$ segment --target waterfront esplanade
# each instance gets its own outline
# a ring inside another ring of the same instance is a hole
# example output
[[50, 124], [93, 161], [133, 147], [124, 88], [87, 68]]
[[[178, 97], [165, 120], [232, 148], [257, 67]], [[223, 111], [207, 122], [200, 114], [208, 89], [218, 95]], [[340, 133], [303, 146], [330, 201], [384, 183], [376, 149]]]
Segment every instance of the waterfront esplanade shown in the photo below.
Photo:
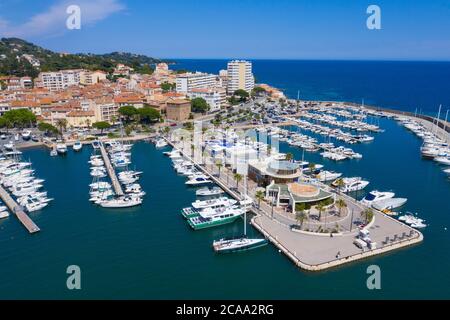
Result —
[[272, 181], [282, 184], [289, 183], [297, 181], [302, 174], [299, 164], [291, 161], [283, 160], [272, 160], [268, 161], [250, 161], [248, 171], [249, 178], [257, 182], [261, 186], [265, 186], [269, 185]]

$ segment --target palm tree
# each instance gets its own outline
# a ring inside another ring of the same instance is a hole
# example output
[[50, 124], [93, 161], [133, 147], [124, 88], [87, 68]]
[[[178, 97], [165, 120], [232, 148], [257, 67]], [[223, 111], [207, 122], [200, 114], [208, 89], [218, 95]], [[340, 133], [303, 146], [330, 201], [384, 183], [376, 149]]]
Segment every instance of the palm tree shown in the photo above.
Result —
[[374, 214], [373, 210], [370, 208], [369, 208], [365, 210], [361, 213], [361, 215], [365, 220], [365, 222], [366, 224], [370, 222], [373, 218]]
[[167, 137], [168, 133], [169, 135], [170, 129], [169, 127], [165, 127], [163, 130], [163, 131], [166, 135]]
[[86, 121], [85, 122], [88, 128], [89, 129], [91, 125], [91, 123], [90, 119], [86, 119]]
[[236, 182], [236, 187], [238, 190], [239, 183], [242, 179], [242, 175], [241, 175], [237, 173], [235, 175], [234, 173], [234, 178]]
[[271, 154], [272, 148], [269, 144], [267, 147], [267, 155], [270, 156]]
[[316, 205], [316, 208], [319, 212], [319, 220], [320, 222], [321, 218], [323, 212], [325, 208], [325, 205], [321, 202]]
[[316, 165], [315, 164], [311, 162], [310, 164], [309, 162], [309, 166], [308, 164], [310, 174], [314, 174], [313, 173], [315, 170]]
[[302, 210], [296, 213], [296, 219], [297, 221], [300, 225], [300, 229], [302, 228], [304, 221], [307, 221], [308, 219], [308, 214], [303, 210]]
[[220, 179], [221, 169], [223, 165], [222, 162], [218, 160], [217, 162], [216, 160], [216, 167], [218, 168], [219, 172], [219, 177]]
[[255, 194], [255, 196], [258, 201], [258, 208], [260, 208], [261, 199], [262, 200], [263, 200], [265, 196], [265, 194], [262, 190], [258, 190]]
[[335, 183], [335, 184], [338, 188], [338, 193], [342, 192], [341, 191], [341, 188], [345, 186], [345, 183], [343, 179], [341, 178], [339, 178]]
[[117, 117], [113, 115], [114, 116], [111, 116], [110, 120], [112, 125], [114, 125], [116, 123], [117, 119]]
[[290, 161], [292, 161], [294, 157], [292, 153], [287, 153], [285, 157], [285, 160]]
[[339, 209], [339, 216], [341, 216], [342, 209], [347, 207], [347, 206], [346, 202], [342, 199], [338, 199], [336, 202], [336, 205]]
[[59, 119], [56, 121], [56, 125], [60, 130], [61, 139], [63, 137], [63, 133], [67, 126], [67, 120], [65, 119]]

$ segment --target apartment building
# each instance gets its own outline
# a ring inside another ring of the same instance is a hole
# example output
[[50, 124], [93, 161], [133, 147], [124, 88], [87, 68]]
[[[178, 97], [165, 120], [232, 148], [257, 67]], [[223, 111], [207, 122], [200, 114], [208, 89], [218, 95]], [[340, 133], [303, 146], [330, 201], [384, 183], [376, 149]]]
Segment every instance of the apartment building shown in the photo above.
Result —
[[84, 85], [91, 85], [96, 84], [107, 79], [107, 75], [105, 72], [101, 71], [91, 71], [87, 70], [80, 73], [80, 83]]
[[227, 68], [227, 90], [229, 95], [231, 95], [237, 90], [241, 89], [250, 92], [254, 87], [254, 77], [252, 71], [252, 63], [248, 61], [240, 60], [233, 60], [228, 63]]
[[203, 98], [207, 102], [210, 107], [210, 112], [214, 112], [219, 110], [224, 107], [225, 107], [226, 103], [226, 90], [222, 88], [215, 87], [213, 88], [202, 88], [192, 89], [188, 94], [189, 99], [199, 98]]
[[116, 122], [119, 116], [118, 112], [118, 108], [114, 102], [114, 100], [109, 98], [102, 98], [95, 100], [94, 111], [96, 121], [106, 121], [112, 124], [115, 118]]
[[75, 85], [79, 85], [81, 76], [83, 70], [60, 70], [62, 71], [50, 72], [41, 72], [38, 77], [38, 81], [39, 85], [51, 91], [56, 91], [65, 89], [70, 86]]
[[200, 88], [207, 88], [216, 86], [218, 80], [216, 75], [198, 72], [194, 73], [187, 73], [178, 75], [176, 79], [176, 92], [181, 93], [185, 93], [185, 94], [189, 92], [193, 89]]

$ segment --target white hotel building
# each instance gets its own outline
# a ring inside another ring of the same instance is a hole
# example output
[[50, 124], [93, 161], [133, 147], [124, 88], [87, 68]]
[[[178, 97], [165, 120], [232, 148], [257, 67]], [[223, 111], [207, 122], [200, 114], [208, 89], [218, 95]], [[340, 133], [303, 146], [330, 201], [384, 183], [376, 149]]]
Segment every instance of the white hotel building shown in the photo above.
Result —
[[213, 87], [217, 85], [217, 77], [216, 75], [198, 72], [194, 73], [187, 73], [178, 75], [176, 79], [176, 92], [180, 93], [184, 93], [186, 94], [193, 90], [191, 89], [202, 88], [208, 88]]
[[252, 71], [252, 63], [248, 61], [240, 60], [233, 60], [228, 63], [227, 71], [228, 81], [227, 86], [228, 94], [231, 95], [237, 90], [241, 89], [249, 92], [253, 89], [255, 84], [254, 77]]

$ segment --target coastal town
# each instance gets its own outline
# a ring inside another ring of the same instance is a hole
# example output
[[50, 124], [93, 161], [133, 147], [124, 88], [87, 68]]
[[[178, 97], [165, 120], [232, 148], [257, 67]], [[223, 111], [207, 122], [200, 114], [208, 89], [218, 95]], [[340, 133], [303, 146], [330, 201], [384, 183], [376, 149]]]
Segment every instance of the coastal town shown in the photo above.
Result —
[[[360, 194], [370, 182], [361, 177], [347, 177], [344, 173], [328, 170], [321, 164], [294, 158], [292, 154], [280, 152], [279, 143], [311, 153], [319, 153], [322, 158], [337, 162], [358, 160], [364, 156], [348, 146], [337, 146], [336, 141], [348, 145], [371, 143], [382, 130], [376, 123], [368, 123], [367, 118], [393, 117], [409, 129], [427, 133], [429, 153], [445, 146], [446, 128], [437, 123], [428, 128], [413, 117], [367, 107], [341, 103], [318, 102], [287, 99], [281, 91], [266, 84], [255, 83], [251, 61], [233, 60], [218, 75], [199, 71], [171, 70], [168, 63], [158, 62], [150, 74], [142, 74], [123, 64], [117, 64], [112, 73], [79, 69], [40, 72], [36, 78], [1, 76], [0, 107], [5, 169], [15, 171], [5, 176], [6, 185], [23, 208], [1, 187], [0, 196], [31, 234], [40, 231], [27, 214], [44, 208], [53, 200], [39, 190], [43, 181], [32, 177], [31, 170], [26, 171], [30, 164], [17, 159], [21, 148], [39, 145], [49, 147], [51, 155], [66, 155], [69, 144], [76, 151], [82, 150], [84, 144], [92, 144], [90, 201], [104, 208], [120, 209], [140, 206], [146, 193], [138, 182], [141, 171], [130, 170], [132, 141], [141, 140], [154, 142], [156, 149], [174, 148], [163, 153], [171, 158], [176, 173], [188, 178], [186, 185], [201, 188], [196, 191], [198, 199], [189, 207], [179, 209], [193, 230], [222, 226], [244, 218], [244, 233], [241, 237], [217, 239], [212, 245], [216, 252], [239, 252], [258, 248], [271, 242], [300, 268], [311, 271], [326, 269], [421, 242], [424, 237], [419, 230], [426, 227], [424, 220], [413, 214], [400, 215], [397, 211], [409, 199], [396, 197], [393, 192], [373, 190], [361, 198]], [[259, 238], [248, 238], [246, 231], [248, 222], [261, 233]], [[17, 157], [12, 161], [6, 159], [10, 156]]]

